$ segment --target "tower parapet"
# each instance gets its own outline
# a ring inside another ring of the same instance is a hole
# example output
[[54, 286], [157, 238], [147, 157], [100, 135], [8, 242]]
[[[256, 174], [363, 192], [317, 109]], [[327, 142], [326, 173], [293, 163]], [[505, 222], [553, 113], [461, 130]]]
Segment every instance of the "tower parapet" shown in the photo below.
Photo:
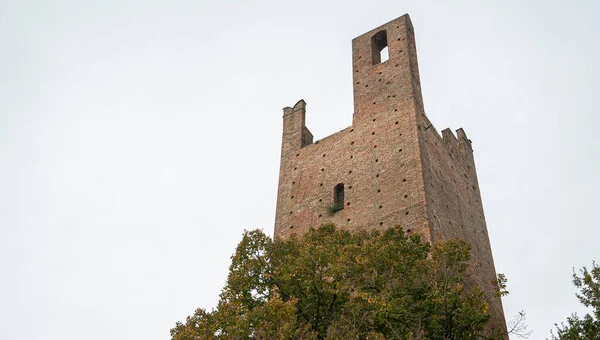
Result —
[[305, 124], [306, 107], [306, 103], [302, 98], [292, 107], [285, 107], [283, 110], [284, 114], [283, 117], [284, 121], [283, 136], [282, 155], [299, 149], [307, 145], [312, 144], [313, 136]]

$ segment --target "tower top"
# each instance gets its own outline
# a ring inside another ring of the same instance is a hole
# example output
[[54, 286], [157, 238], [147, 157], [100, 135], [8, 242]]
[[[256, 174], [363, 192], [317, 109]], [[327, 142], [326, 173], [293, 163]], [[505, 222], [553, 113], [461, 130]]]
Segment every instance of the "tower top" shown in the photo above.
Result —
[[386, 110], [383, 104], [387, 98], [382, 97], [394, 91], [394, 98], [401, 100], [418, 100], [422, 106], [421, 89], [418, 68], [414, 30], [409, 15], [405, 14], [357, 37], [352, 40], [353, 83], [354, 103], [354, 115], [353, 123], [359, 121], [374, 111]]

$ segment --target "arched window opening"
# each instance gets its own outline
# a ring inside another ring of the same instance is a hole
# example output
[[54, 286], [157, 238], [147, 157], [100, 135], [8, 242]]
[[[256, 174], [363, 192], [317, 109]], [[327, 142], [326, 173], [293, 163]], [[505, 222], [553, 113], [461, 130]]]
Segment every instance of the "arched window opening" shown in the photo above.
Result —
[[377, 33], [373, 36], [371, 40], [373, 66], [389, 60], [389, 52], [387, 40], [387, 34], [385, 30]]

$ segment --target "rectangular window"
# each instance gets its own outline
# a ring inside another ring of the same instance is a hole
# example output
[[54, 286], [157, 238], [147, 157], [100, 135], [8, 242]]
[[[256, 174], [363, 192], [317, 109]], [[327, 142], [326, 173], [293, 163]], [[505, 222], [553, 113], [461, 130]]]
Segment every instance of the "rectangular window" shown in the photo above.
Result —
[[387, 40], [387, 34], [385, 30], [384, 30], [377, 33], [373, 36], [371, 40], [373, 66], [389, 60], [389, 52]]

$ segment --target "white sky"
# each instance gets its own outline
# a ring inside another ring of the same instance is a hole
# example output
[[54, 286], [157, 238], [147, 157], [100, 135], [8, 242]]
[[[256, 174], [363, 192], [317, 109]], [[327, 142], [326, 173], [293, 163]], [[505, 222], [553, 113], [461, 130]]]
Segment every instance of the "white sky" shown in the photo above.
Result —
[[308, 102], [307, 124], [318, 140], [352, 123], [351, 39], [404, 13], [410, 13], [415, 28], [426, 112], [438, 129], [463, 127], [473, 141], [481, 189], [497, 270], [508, 275], [511, 294], [503, 300], [507, 317], [524, 308], [535, 340], [547, 337], [553, 324], [582, 309], [574, 295], [570, 271], [600, 259], [600, 211], [595, 194], [600, 190], [600, 138], [594, 135], [599, 122], [600, 1], [335, 1], [240, 1], [54, 1], [0, 0], [0, 321], [1, 340], [74, 339], [168, 339], [170, 328], [199, 307], [214, 307], [227, 274], [229, 259], [244, 229], [262, 228], [273, 234], [283, 108], [303, 98]]

